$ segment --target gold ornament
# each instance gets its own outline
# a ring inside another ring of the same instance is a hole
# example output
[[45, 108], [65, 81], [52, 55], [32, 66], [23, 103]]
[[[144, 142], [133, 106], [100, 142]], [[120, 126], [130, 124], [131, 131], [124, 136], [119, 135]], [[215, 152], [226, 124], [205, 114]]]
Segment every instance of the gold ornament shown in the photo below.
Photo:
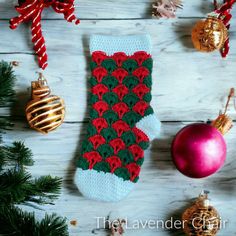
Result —
[[183, 224], [183, 229], [185, 233], [189, 236], [215, 236], [218, 231], [219, 231], [220, 227], [221, 220], [219, 215], [216, 209], [210, 205], [210, 201], [209, 201], [207, 193], [203, 193], [199, 197], [192, 206], [185, 210], [185, 211], [182, 216]]
[[31, 85], [31, 101], [27, 104], [26, 109], [26, 117], [31, 128], [32, 128], [40, 132], [45, 134], [55, 129], [62, 124], [65, 114], [65, 108], [63, 99], [59, 97], [54, 95], [50, 95], [50, 90], [46, 80], [40, 72], [40, 75], [38, 81], [33, 81]]
[[220, 50], [224, 45], [228, 37], [228, 31], [226, 27], [223, 22], [219, 19], [215, 17], [211, 16], [209, 16], [206, 20], [202, 20], [197, 22], [192, 31], [192, 39], [194, 47], [198, 50], [204, 52], [211, 52], [215, 50]]

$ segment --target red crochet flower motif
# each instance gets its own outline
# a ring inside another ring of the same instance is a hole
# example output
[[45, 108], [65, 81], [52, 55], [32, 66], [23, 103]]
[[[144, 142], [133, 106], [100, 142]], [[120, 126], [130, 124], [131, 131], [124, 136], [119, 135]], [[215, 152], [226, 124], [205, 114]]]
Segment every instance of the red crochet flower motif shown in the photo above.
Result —
[[95, 150], [101, 145], [106, 143], [106, 141], [104, 137], [100, 135], [95, 135], [91, 137], [90, 136], [89, 140], [93, 145], [93, 146]]
[[105, 53], [101, 51], [95, 51], [95, 53], [94, 51], [92, 55], [92, 59], [95, 63], [96, 61], [96, 64], [100, 66], [101, 64], [107, 57], [106, 53]]
[[132, 91], [141, 99], [143, 98], [143, 97], [146, 93], [150, 92], [150, 89], [144, 84], [139, 84], [135, 87], [134, 87]]
[[121, 67], [124, 61], [128, 59], [128, 56], [123, 52], [116, 52], [118, 53], [114, 53], [114, 55], [112, 57], [115, 61], [117, 65], [117, 66]]
[[109, 105], [105, 102], [103, 101], [99, 101], [97, 102], [93, 105], [93, 108], [98, 112], [99, 116], [102, 116], [104, 112], [108, 110], [109, 109]]
[[93, 120], [92, 123], [94, 125], [98, 132], [99, 134], [101, 131], [101, 130], [108, 127], [108, 123], [107, 123], [106, 119], [102, 118], [97, 118]]
[[122, 163], [120, 159], [116, 156], [110, 156], [112, 157], [108, 157], [106, 160], [106, 162], [108, 162], [110, 166], [111, 170], [111, 173], [114, 173], [116, 169], [122, 166]]
[[124, 69], [123, 68], [119, 68], [117, 69], [112, 72], [112, 76], [113, 76], [120, 82], [118, 83], [122, 83], [123, 79], [127, 76], [128, 76], [128, 72]]
[[141, 67], [137, 68], [134, 72], [133, 70], [133, 75], [137, 77], [141, 83], [142, 83], [144, 79], [148, 76], [150, 72], [149, 71], [146, 67]]
[[109, 89], [103, 84], [98, 84], [94, 86], [91, 90], [92, 93], [98, 96], [101, 101], [103, 95], [109, 91]]
[[90, 152], [88, 152], [83, 155], [84, 158], [88, 160], [89, 164], [89, 169], [93, 169], [94, 165], [99, 162], [102, 161], [102, 158], [98, 152], [94, 151]]
[[112, 124], [112, 128], [116, 131], [119, 137], [124, 133], [122, 132], [126, 132], [130, 130], [130, 126], [125, 122], [123, 120], [119, 120]]
[[128, 89], [125, 85], [121, 84], [117, 86], [112, 90], [112, 91], [117, 94], [120, 100], [122, 100], [125, 95], [128, 94], [129, 90]]
[[109, 144], [113, 147], [115, 155], [120, 151], [120, 150], [125, 149], [125, 144], [121, 138], [118, 138], [111, 140]]
[[135, 52], [133, 56], [131, 57], [137, 62], [139, 66], [141, 66], [143, 62], [147, 60], [149, 58], [151, 58], [151, 55], [146, 53], [145, 51], [138, 51], [140, 52]]
[[132, 154], [134, 156], [134, 160], [137, 161], [139, 159], [144, 157], [144, 152], [142, 148], [136, 144], [134, 144], [130, 146], [129, 145], [128, 149]]
[[143, 101], [140, 101], [136, 103], [133, 107], [133, 111], [134, 111], [142, 116], [144, 116], [146, 110], [149, 106], [148, 103], [147, 103]]
[[99, 83], [101, 83], [101, 82], [103, 78], [103, 77], [108, 75], [108, 73], [106, 69], [102, 67], [98, 67], [94, 69], [92, 73], [92, 75], [96, 78]]
[[138, 177], [141, 169], [140, 166], [139, 166], [135, 163], [131, 163], [127, 165], [126, 166], [126, 167], [130, 174], [130, 180], [133, 181], [134, 181], [135, 178]]
[[147, 135], [139, 129], [135, 127], [131, 130], [134, 132], [134, 133], [136, 137], [136, 141], [137, 143], [144, 142], [149, 142], [149, 139]]
[[126, 103], [122, 102], [115, 104], [112, 108], [112, 110], [116, 112], [118, 115], [121, 120], [123, 116], [123, 115], [129, 111], [129, 108]]

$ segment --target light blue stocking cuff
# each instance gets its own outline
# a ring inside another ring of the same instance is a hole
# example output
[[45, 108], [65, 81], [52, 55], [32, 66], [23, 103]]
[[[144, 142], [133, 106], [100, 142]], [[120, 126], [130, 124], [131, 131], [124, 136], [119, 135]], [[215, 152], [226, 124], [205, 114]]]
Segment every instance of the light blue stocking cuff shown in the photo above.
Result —
[[116, 36], [96, 35], [92, 35], [90, 39], [90, 50], [91, 54], [95, 51], [101, 51], [105, 52], [108, 56], [112, 55], [117, 52], [123, 52], [127, 54], [127, 55], [131, 55], [138, 51], [144, 51], [150, 54], [151, 54], [151, 40], [150, 35], [142, 35], [122, 36]]

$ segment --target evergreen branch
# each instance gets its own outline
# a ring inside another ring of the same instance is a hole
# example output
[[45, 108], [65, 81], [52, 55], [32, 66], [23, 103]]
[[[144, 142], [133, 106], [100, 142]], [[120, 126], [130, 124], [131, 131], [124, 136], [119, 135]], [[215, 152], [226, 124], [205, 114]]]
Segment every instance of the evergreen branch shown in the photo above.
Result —
[[27, 192], [30, 191], [30, 188], [33, 188], [29, 185], [31, 176], [30, 174], [23, 171], [19, 171], [15, 169], [10, 169], [12, 170], [7, 170], [7, 171], [0, 175], [0, 205], [3, 204], [12, 204], [16, 203], [17, 204], [21, 203], [25, 201]]
[[35, 202], [39, 204], [52, 204], [52, 201], [56, 199], [57, 199], [61, 189], [62, 179], [57, 177], [52, 177], [49, 175], [47, 176], [43, 176], [39, 178], [32, 181], [31, 180], [32, 192], [29, 192], [28, 195], [27, 201]]
[[38, 227], [39, 231], [39, 234], [37, 235], [48, 236], [55, 236], [53, 235], [62, 236], [69, 236], [68, 229], [68, 227], [66, 223], [66, 219], [64, 218], [59, 217], [55, 214], [51, 214], [53, 215], [46, 215], [44, 219], [41, 222]]
[[[5, 130], [12, 126], [12, 123], [11, 123], [4, 118], [0, 118], [0, 144], [2, 142], [2, 138], [1, 133], [3, 133], [3, 130]], [[1, 165], [0, 168], [1, 170]], [[0, 161], [1, 163], [1, 159]]]
[[52, 204], [52, 201], [58, 197], [60, 191], [60, 187], [62, 182], [61, 178], [56, 177], [54, 178], [50, 176], [43, 176], [38, 179], [34, 180], [31, 179], [31, 175], [23, 170], [11, 169], [0, 175], [0, 204], [18, 204], [28, 202], [35, 202], [39, 204]]
[[23, 166], [32, 166], [34, 162], [32, 158], [32, 151], [28, 148], [25, 146], [23, 142], [15, 142], [11, 145], [13, 146], [2, 146], [0, 149], [0, 160], [7, 165], [11, 164], [12, 165], [20, 167], [18, 168], [23, 168]]
[[46, 215], [44, 219], [39, 222], [35, 220], [35, 215], [32, 213], [25, 212], [18, 208], [13, 206], [0, 206], [0, 235], [9, 236], [11, 235], [18, 236], [68, 236], [68, 229], [65, 218], [62, 218], [54, 214], [50, 215]]
[[0, 133], [1, 131], [1, 130], [5, 130], [11, 126], [12, 126], [12, 123], [11, 123], [4, 118], [0, 118]]
[[8, 102], [14, 101], [13, 100], [13, 98], [15, 94], [15, 92], [13, 88], [15, 83], [16, 77], [14, 74], [13, 69], [11, 64], [3, 61], [1, 61], [0, 64], [0, 106], [6, 106]]
[[[12, 235], [17, 236], [68, 236], [68, 228], [65, 219], [55, 215], [46, 215], [42, 221], [36, 221], [34, 214], [23, 211], [19, 208], [15, 207], [14, 204], [19, 204], [29, 202], [35, 202], [39, 204], [49, 204], [58, 197], [62, 182], [61, 178], [48, 176], [44, 176], [37, 179], [33, 179], [30, 173], [26, 172], [24, 166], [33, 166], [32, 151], [26, 147], [23, 142], [15, 142], [10, 146], [0, 146], [0, 236], [8, 236]], [[15, 80], [15, 76], [13, 72], [11, 64], [2, 61], [0, 64], [0, 107], [7, 106], [9, 102], [13, 101], [15, 93], [13, 88]], [[11, 124], [7, 120], [0, 118], [0, 143], [2, 130], [7, 129]]]

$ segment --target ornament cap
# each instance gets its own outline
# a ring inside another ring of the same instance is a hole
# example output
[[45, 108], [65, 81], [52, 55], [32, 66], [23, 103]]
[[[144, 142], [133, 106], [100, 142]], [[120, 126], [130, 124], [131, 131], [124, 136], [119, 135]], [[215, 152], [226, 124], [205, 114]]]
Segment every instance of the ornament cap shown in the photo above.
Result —
[[225, 108], [224, 113], [220, 113], [218, 117], [214, 120], [212, 121], [211, 125], [220, 131], [223, 135], [227, 133], [233, 126], [233, 120], [225, 113], [227, 113], [227, 109], [229, 105], [229, 103], [232, 97], [234, 97], [235, 92], [234, 88], [231, 88], [229, 93], [227, 102]]
[[209, 201], [208, 196], [209, 192], [207, 191], [203, 191], [199, 196], [197, 200], [196, 201], [196, 205], [200, 206], [198, 207], [201, 208], [208, 208], [210, 205], [210, 199]]
[[38, 97], [38, 99], [48, 96], [51, 92], [49, 87], [47, 81], [41, 72], [39, 72], [39, 77], [37, 81], [32, 81], [31, 84], [31, 98], [33, 99], [37, 99]]

